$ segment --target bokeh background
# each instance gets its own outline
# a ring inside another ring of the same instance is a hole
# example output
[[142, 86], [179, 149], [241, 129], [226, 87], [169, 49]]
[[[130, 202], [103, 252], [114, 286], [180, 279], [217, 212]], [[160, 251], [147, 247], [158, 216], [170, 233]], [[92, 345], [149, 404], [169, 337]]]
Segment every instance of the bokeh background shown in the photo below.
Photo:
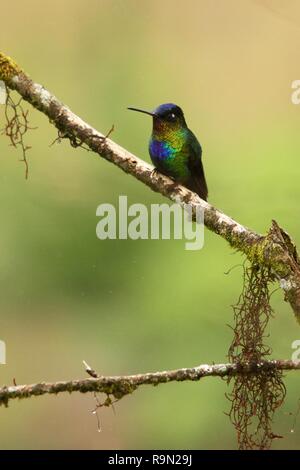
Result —
[[[147, 144], [152, 124], [147, 117], [125, 111], [128, 104], [152, 109], [160, 103], [172, 101], [183, 107], [188, 123], [201, 141], [211, 202], [247, 226], [265, 233], [273, 217], [300, 243], [299, 207], [300, 107], [291, 103], [291, 82], [299, 78], [300, 4], [298, 0], [187, 0], [183, 3], [175, 0], [86, 0], [7, 2], [1, 0], [0, 49], [13, 57], [37, 81], [47, 87], [84, 119], [104, 133], [115, 125], [113, 140], [148, 161]], [[1, 384], [26, 383], [85, 377], [81, 360], [86, 359], [100, 374], [126, 374], [191, 366], [203, 363], [224, 362], [231, 339], [232, 305], [240, 294], [242, 267], [238, 266], [226, 275], [227, 270], [244, 261], [218, 237], [205, 231], [205, 248], [199, 252], [185, 251], [183, 241], [99, 241], [95, 234], [97, 205], [104, 202], [117, 203], [119, 195], [128, 195], [129, 203], [165, 202], [163, 198], [107, 162], [84, 150], [71, 148], [66, 142], [50, 147], [57, 134], [45, 117], [30, 109], [31, 124], [39, 127], [26, 138], [31, 147], [29, 181], [25, 180], [19, 151], [14, 150], [3, 135], [0, 140], [1, 244], [0, 269], [0, 337], [7, 344], [7, 365], [0, 365]], [[98, 433], [95, 416], [90, 413], [95, 404], [92, 396], [64, 395], [12, 402], [8, 409], [0, 408], [0, 447], [4, 449], [76, 448], [85, 449], [181, 448], [236, 449], [235, 433], [225, 413], [230, 407], [224, 395], [228, 388], [225, 381], [209, 378], [197, 383], [168, 384], [155, 388], [145, 387], [116, 404], [116, 414], [110, 409], [101, 410], [102, 433]], [[276, 358], [291, 358], [291, 343], [300, 337], [300, 329], [281, 293], [277, 291], [271, 299], [276, 314], [270, 325], [268, 341]], [[300, 448], [300, 417], [294, 424], [299, 398], [299, 373], [289, 373], [286, 378], [287, 396], [285, 404], [276, 415], [274, 431], [285, 438], [274, 442], [273, 448]], [[4, 121], [0, 108], [1, 128]]]

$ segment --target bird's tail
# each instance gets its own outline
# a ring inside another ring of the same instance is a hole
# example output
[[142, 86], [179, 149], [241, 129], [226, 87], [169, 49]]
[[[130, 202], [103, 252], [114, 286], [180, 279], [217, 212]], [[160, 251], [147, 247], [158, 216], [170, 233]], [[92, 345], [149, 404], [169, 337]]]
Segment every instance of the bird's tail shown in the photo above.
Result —
[[192, 173], [191, 171], [191, 176], [186, 187], [199, 195], [201, 199], [207, 201], [208, 193], [208, 189], [205, 177], [203, 166], [201, 160], [199, 165], [199, 163], [194, 167]]

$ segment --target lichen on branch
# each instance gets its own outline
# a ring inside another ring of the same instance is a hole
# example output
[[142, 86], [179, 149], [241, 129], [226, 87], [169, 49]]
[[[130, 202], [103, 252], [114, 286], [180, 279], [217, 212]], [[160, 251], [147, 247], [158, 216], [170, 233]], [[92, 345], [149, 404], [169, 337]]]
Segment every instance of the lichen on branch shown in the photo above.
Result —
[[6, 82], [4, 83], [8, 83], [12, 78], [13, 77], [22, 73], [22, 70], [15, 61], [8, 56], [0, 52], [0, 80]]

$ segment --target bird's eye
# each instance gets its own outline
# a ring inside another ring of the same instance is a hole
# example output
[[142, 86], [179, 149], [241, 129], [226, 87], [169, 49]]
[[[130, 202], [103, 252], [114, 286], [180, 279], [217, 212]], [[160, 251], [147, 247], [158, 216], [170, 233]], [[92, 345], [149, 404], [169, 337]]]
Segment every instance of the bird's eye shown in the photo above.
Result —
[[176, 117], [176, 116], [174, 113], [170, 113], [169, 116], [168, 115], [170, 121], [175, 121]]

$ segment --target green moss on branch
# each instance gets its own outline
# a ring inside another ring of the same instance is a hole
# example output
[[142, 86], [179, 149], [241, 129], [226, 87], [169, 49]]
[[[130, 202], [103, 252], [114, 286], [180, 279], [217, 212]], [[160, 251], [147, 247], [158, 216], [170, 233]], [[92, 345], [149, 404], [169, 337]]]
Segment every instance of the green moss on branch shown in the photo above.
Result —
[[10, 81], [13, 77], [21, 73], [22, 73], [22, 69], [8, 56], [0, 52], [0, 80], [4, 81], [6, 83]]

